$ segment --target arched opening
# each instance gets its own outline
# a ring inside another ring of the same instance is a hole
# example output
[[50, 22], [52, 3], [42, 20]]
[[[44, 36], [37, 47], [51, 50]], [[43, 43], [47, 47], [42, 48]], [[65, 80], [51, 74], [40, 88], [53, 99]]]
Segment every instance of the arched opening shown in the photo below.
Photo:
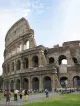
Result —
[[12, 49], [12, 54], [13, 56], [16, 52], [16, 47], [15, 45]]
[[68, 78], [66, 77], [61, 77], [60, 79], [60, 83], [63, 88], [66, 88], [68, 84]]
[[21, 65], [20, 60], [17, 60], [16, 69], [19, 70], [20, 70]]
[[49, 64], [50, 64], [54, 63], [54, 59], [55, 58], [51, 57], [49, 59]]
[[26, 41], [24, 45], [24, 50], [29, 49], [29, 41]]
[[76, 87], [80, 87], [80, 77], [78, 76], [74, 76], [73, 79], [73, 86]]
[[44, 76], [43, 84], [44, 90], [47, 89], [49, 90], [47, 91], [52, 91], [51, 78], [47, 76], [45, 78]]
[[28, 91], [28, 80], [29, 79], [25, 78], [23, 80], [23, 89], [27, 89]]
[[21, 50], [19, 50], [21, 53], [22, 49], [22, 45], [21, 43], [19, 49]]
[[29, 49], [29, 41], [27, 41], [26, 44], [26, 49]]
[[39, 79], [36, 77], [32, 79], [32, 89], [35, 90], [39, 90]]
[[24, 58], [23, 66], [25, 70], [26, 69], [27, 69], [29, 65], [29, 63], [28, 58]]
[[12, 62], [12, 73], [14, 70], [14, 62]]
[[33, 56], [32, 61], [32, 66], [34, 67], [38, 67], [38, 56]]
[[11, 80], [11, 84], [10, 88], [11, 86], [11, 91], [15, 90], [14, 89], [14, 82], [15, 81]]
[[62, 55], [60, 55], [58, 61], [60, 66], [62, 64], [67, 64], [67, 60], [66, 56]]
[[17, 79], [16, 84], [16, 89], [19, 90], [20, 90], [20, 81], [21, 80]]
[[77, 64], [78, 63], [77, 58], [73, 57], [72, 59], [75, 64]]

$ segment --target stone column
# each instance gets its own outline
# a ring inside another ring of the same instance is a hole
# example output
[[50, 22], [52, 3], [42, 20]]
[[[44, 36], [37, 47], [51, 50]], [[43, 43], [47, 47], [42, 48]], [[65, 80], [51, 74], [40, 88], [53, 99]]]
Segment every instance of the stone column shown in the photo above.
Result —
[[11, 82], [9, 80], [9, 90], [11, 90], [11, 85], [10, 87]]
[[41, 80], [43, 80], [41, 75], [39, 78], [39, 91], [42, 91], [43, 89], [43, 81]]
[[20, 61], [21, 59], [21, 69], [20, 69], [22, 72], [23, 68], [23, 59], [21, 57]]
[[22, 40], [21, 45], [21, 51], [25, 50], [24, 49], [24, 42]]
[[56, 76], [52, 75], [52, 81], [51, 79], [52, 85], [52, 91], [54, 91], [55, 86], [56, 88], [55, 83], [55, 77]]
[[73, 87], [73, 80], [69, 80], [69, 86], [72, 87]]
[[40, 51], [39, 54], [39, 67], [42, 67], [43, 66], [42, 61], [42, 51]]
[[14, 91], [16, 88], [16, 80], [14, 78]]
[[16, 60], [14, 60], [14, 73], [16, 73]]
[[32, 57], [33, 56], [29, 55], [29, 68], [33, 67], [32, 66]]
[[29, 84], [28, 88], [29, 90], [32, 89], [31, 86], [31, 78], [30, 77], [28, 78]]
[[20, 91], [22, 88], [22, 82], [20, 78]]

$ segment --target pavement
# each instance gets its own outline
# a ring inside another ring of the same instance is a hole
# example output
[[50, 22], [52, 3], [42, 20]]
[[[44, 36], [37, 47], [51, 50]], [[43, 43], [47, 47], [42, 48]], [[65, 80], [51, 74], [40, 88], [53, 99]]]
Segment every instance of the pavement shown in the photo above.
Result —
[[[18, 96], [18, 100], [16, 101], [15, 102], [13, 97], [9, 99], [11, 100], [9, 104], [6, 103], [6, 99], [5, 98], [0, 100], [0, 106], [22, 106], [22, 105], [34, 102], [38, 102], [42, 101], [46, 98], [46, 94], [44, 93], [37, 93], [39, 94], [35, 94], [29, 95], [28, 101], [25, 100], [25, 96], [23, 96], [22, 101]], [[50, 92], [49, 95], [49, 97], [59, 95], [59, 94], [54, 92]]]
[[[46, 98], [46, 94], [44, 93], [37, 93], [39, 94], [35, 94], [29, 95], [28, 101], [25, 100], [25, 96], [24, 95], [21, 101], [19, 97], [18, 98], [17, 102], [16, 100], [15, 102], [13, 97], [9, 99], [12, 101], [8, 104], [6, 103], [6, 99], [5, 98], [0, 100], [0, 106], [22, 106], [22, 105], [34, 102], [38, 102], [42, 101]], [[55, 92], [49, 92], [49, 97], [56, 96], [57, 95], [61, 95]], [[80, 94], [80, 92], [74, 92], [71, 94]]]

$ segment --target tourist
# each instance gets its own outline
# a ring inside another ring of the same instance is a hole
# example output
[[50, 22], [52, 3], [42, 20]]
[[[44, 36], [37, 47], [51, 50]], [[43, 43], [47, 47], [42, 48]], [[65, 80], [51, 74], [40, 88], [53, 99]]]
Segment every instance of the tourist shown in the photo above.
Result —
[[7, 90], [4, 90], [4, 97], [6, 97]]
[[10, 96], [11, 94], [8, 89], [6, 92], [6, 99], [7, 105], [10, 101]]
[[45, 89], [46, 97], [46, 99], [49, 95], [48, 96], [48, 91], [49, 90]]
[[26, 102], [28, 100], [29, 94], [27, 90], [25, 90], [25, 96]]
[[20, 92], [17, 90], [18, 89], [14, 90], [14, 102], [16, 100], [17, 102], [17, 94]]
[[22, 99], [23, 93], [21, 89], [19, 96], [20, 96], [20, 99]]

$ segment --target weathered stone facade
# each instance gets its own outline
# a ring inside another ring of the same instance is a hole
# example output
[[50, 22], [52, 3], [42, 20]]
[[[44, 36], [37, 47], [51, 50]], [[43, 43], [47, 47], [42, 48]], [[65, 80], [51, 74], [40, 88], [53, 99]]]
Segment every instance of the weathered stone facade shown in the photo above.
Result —
[[[47, 48], [41, 45], [37, 46], [34, 37], [34, 30], [29, 27], [28, 21], [23, 18], [22, 18], [14, 24], [9, 30], [6, 35], [5, 40], [4, 60], [4, 62], [2, 66], [3, 68], [3, 88], [6, 89], [26, 89], [39, 90], [43, 90], [46, 88], [51, 91], [58, 87], [60, 87], [62, 84], [62, 87], [68, 86], [66, 87], [75, 87], [80, 86], [80, 64], [79, 66], [80, 60], [79, 56], [80, 52], [80, 49], [79, 51], [80, 45], [80, 41], [78, 41], [64, 42], [62, 47], [59, 47], [59, 45], [57, 45], [52, 48]], [[67, 63], [67, 64], [62, 63], [62, 61], [65, 59]]]

